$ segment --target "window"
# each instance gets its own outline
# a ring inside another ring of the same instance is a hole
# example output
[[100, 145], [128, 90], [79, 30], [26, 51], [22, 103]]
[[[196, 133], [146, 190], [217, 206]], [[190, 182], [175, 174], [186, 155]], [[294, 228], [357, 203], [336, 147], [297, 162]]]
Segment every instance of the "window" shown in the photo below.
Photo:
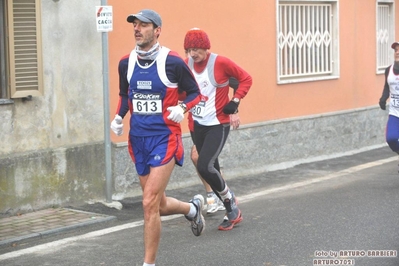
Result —
[[338, 28], [337, 1], [279, 1], [277, 14], [278, 20], [277, 42], [278, 54], [278, 83], [287, 83], [308, 81], [333, 78], [337, 78], [339, 74], [338, 54], [339, 40], [337, 32]]
[[42, 95], [43, 86], [42, 77], [41, 45], [40, 0], [0, 0], [1, 5], [0, 10], [2, 17], [0, 24], [1, 28], [0, 53], [0, 71], [1, 75], [0, 86], [0, 99], [21, 98], [31, 96], [38, 96]]
[[384, 73], [384, 71], [393, 61], [393, 52], [390, 46], [394, 41], [395, 31], [394, 27], [395, 23], [394, 6], [393, 8], [394, 2], [393, 0], [384, 0], [386, 1], [379, 0], [377, 3], [377, 30], [376, 37], [377, 45], [376, 43], [377, 55], [377, 73]]

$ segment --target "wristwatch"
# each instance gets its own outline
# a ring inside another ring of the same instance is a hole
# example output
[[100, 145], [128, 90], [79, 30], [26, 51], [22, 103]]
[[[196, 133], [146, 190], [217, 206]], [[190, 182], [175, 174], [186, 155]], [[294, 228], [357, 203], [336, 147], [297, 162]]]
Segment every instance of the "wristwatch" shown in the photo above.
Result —
[[184, 113], [188, 112], [187, 111], [187, 107], [186, 104], [182, 103], [179, 104], [181, 108], [182, 108]]
[[240, 101], [240, 99], [238, 98], [233, 98], [232, 101], [236, 103], [239, 103]]

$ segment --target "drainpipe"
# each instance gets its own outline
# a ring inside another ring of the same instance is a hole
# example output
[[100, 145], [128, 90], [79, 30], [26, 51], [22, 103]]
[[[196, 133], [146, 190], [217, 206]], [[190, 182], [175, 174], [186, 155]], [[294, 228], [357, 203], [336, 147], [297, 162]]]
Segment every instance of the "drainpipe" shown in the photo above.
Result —
[[[103, 80], [103, 91], [104, 113], [104, 132], [105, 154], [105, 162], [106, 184], [106, 202], [111, 204], [112, 200], [112, 178], [111, 155], [111, 151], [110, 128], [110, 120], [109, 116], [110, 112], [109, 99], [109, 77], [108, 64], [109, 66], [108, 57], [108, 32], [102, 32], [102, 58]], [[105, 0], [101, 0], [101, 6], [107, 6], [107, 1]]]

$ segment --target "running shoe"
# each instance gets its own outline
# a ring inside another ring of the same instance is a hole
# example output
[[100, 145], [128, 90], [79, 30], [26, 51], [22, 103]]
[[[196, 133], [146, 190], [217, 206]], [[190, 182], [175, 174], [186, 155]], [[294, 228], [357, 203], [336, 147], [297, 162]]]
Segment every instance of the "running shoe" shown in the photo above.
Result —
[[241, 212], [238, 207], [237, 204], [236, 199], [233, 192], [231, 192], [232, 198], [230, 199], [225, 199], [224, 202], [227, 212], [225, 218], [221, 224], [219, 225], [218, 229], [221, 230], [225, 231], [233, 229], [233, 227], [239, 223], [243, 220]]
[[194, 235], [196, 236], [200, 236], [205, 227], [205, 222], [204, 218], [202, 214], [202, 210], [204, 205], [204, 199], [202, 195], [198, 194], [193, 197], [189, 202], [193, 204], [196, 208], [197, 212], [195, 216], [195, 217], [192, 218], [185, 216], [187, 220], [191, 221], [191, 229]]
[[217, 194], [213, 194], [211, 197], [207, 197], [207, 214], [214, 213], [221, 210], [225, 210], [225, 207], [223, 203], [216, 195]]
[[219, 226], [218, 228], [220, 231], [222, 229], [219, 229], [220, 228], [225, 228], [230, 226], [231, 224], [228, 219], [227, 215], [225, 215], [223, 219], [223, 221]]
[[240, 210], [238, 210], [238, 216], [233, 220], [229, 220], [228, 216], [224, 216], [224, 218], [222, 222], [218, 227], [218, 230], [225, 231], [232, 230], [234, 226], [241, 222], [243, 220], [242, 215]]

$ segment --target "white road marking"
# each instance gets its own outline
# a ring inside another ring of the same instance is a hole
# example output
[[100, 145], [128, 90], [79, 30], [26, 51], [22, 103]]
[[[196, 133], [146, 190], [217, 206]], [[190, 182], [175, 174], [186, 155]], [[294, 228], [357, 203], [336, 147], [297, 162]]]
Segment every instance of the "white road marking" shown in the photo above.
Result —
[[[15, 251], [0, 255], [0, 261], [18, 257], [23, 255], [35, 253], [59, 247], [64, 247], [69, 244], [82, 240], [88, 239], [101, 236], [126, 229], [138, 227], [144, 225], [144, 220], [134, 222], [121, 225], [92, 232], [78, 236], [71, 237], [32, 247], [21, 250]], [[247, 202], [252, 200], [258, 197], [278, 192], [280, 192], [313, 184], [340, 177], [366, 169], [388, 163], [397, 160], [397, 156], [396, 156], [356, 166], [337, 172], [329, 174], [328, 175], [299, 182], [274, 188], [266, 189], [266, 190], [239, 197], [240, 203]], [[163, 222], [164, 221], [175, 219], [180, 217], [183, 215], [172, 215], [170, 216], [162, 217]]]
[[308, 185], [317, 183], [336, 178], [353, 173], [369, 168], [387, 163], [398, 160], [398, 156], [394, 156], [389, 158], [371, 162], [365, 164], [359, 165], [336, 172], [321, 177], [309, 179], [299, 182], [265, 190], [247, 195], [238, 197], [240, 203], [250, 201], [255, 198], [266, 195], [278, 192], [289, 190], [295, 188], [303, 187]]
[[[102, 236], [108, 234], [126, 229], [138, 227], [143, 225], [145, 221], [141, 220], [134, 222], [125, 224], [104, 229], [95, 231], [78, 236], [71, 237], [51, 242], [32, 247], [21, 250], [11, 252], [0, 255], [0, 261], [21, 256], [24, 255], [38, 252], [58, 247], [67, 245], [78, 241], [92, 238]], [[183, 215], [172, 215], [170, 216], [162, 217], [162, 220], [165, 221], [175, 219]]]

